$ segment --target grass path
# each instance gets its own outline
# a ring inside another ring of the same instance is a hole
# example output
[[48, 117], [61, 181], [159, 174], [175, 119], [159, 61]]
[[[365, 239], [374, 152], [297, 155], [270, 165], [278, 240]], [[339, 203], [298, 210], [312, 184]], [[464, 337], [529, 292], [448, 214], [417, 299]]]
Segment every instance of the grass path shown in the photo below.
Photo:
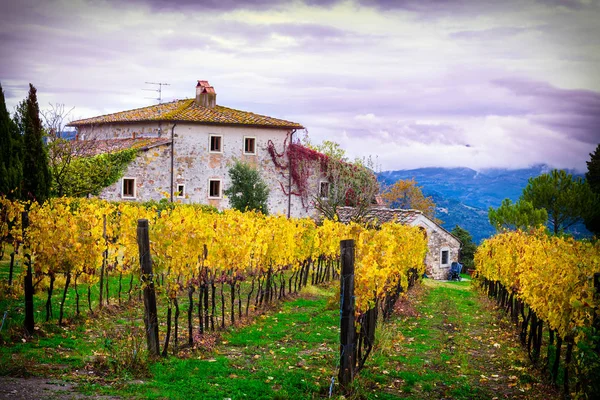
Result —
[[538, 374], [532, 369], [510, 326], [499, 319], [491, 303], [471, 288], [470, 282], [442, 282], [425, 280], [423, 286], [410, 293], [408, 300], [397, 305], [397, 312], [388, 325], [381, 330], [379, 347], [371, 362], [371, 367], [361, 373], [361, 386], [376, 385], [371, 388], [373, 399], [378, 391], [383, 392], [376, 398], [453, 399], [500, 399], [509, 398], [550, 399], [559, 397], [551, 388], [539, 383]]
[[[186, 352], [182, 358], [171, 357], [149, 365], [149, 373], [145, 378], [133, 379], [125, 370], [115, 375], [96, 369], [97, 365], [87, 362], [96, 352], [89, 333], [102, 328], [100, 319], [59, 334], [63, 343], [59, 350], [46, 348], [53, 342], [47, 337], [32, 343], [11, 345], [0, 349], [4, 368], [23, 357], [28, 360], [43, 359], [48, 368], [40, 370], [39, 364], [23, 363], [23, 368], [31, 368], [34, 375], [59, 377], [79, 384], [79, 390], [85, 395], [106, 395], [126, 398], [163, 399], [306, 399], [327, 398], [332, 377], [336, 377], [339, 312], [336, 305], [328, 302], [336, 288], [308, 288], [302, 296], [280, 304], [278, 308], [256, 318], [252, 323], [223, 333], [204, 351]], [[470, 282], [441, 282], [426, 280], [397, 305], [395, 314], [388, 323], [380, 325], [377, 332], [378, 342], [373, 353], [355, 381], [350, 399], [503, 399], [507, 398], [546, 399], [558, 398], [557, 394], [539, 382], [538, 374], [532, 369], [510, 326], [498, 318], [491, 303], [471, 288]], [[336, 384], [332, 398], [341, 398]], [[60, 365], [59, 373], [53, 365]]]

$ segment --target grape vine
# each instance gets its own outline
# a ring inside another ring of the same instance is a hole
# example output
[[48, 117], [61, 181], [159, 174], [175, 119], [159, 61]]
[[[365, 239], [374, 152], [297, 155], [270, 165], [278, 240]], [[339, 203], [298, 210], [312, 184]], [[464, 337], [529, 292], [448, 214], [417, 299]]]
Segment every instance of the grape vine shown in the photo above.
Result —
[[[167, 305], [167, 329], [163, 354], [167, 352], [173, 328], [173, 351], [177, 351], [181, 335], [179, 331], [180, 303], [187, 295], [188, 317], [188, 340], [191, 345], [196, 331], [200, 334], [234, 325], [254, 311], [299, 290], [308, 284], [318, 284], [339, 277], [340, 240], [350, 238], [356, 239], [356, 318], [360, 324], [366, 313], [384, 304], [387, 295], [407, 289], [410, 269], [422, 275], [427, 243], [418, 228], [389, 223], [376, 230], [368, 229], [354, 223], [347, 225], [326, 219], [320, 226], [310, 219], [289, 219], [282, 216], [265, 216], [259, 213], [228, 210], [219, 213], [196, 205], [177, 205], [165, 208], [130, 202], [113, 203], [99, 200], [61, 198], [49, 200], [42, 205], [21, 203], [0, 199], [1, 239], [13, 244], [17, 258], [31, 257], [34, 277], [34, 288], [47, 290], [46, 320], [54, 319], [53, 298], [55, 287], [63, 287], [58, 323], [64, 323], [63, 306], [67, 291], [72, 284], [76, 294], [76, 313], [80, 314], [80, 285], [87, 287], [87, 307], [94, 310], [89, 287], [100, 284], [99, 306], [106, 306], [111, 301], [131, 300], [140, 286], [139, 258], [136, 231], [137, 219], [149, 219], [150, 243], [155, 274], [159, 289], [159, 303]], [[22, 236], [21, 211], [29, 209], [29, 226]], [[109, 276], [119, 280], [116, 288], [109, 288]]]

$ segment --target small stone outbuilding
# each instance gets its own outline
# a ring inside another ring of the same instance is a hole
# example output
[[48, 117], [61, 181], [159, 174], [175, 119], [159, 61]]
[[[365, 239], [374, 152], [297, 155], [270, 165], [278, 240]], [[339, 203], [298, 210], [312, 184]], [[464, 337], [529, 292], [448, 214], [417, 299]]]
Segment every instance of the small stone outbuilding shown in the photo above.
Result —
[[[371, 208], [363, 219], [375, 223], [395, 222], [411, 226], [417, 226], [424, 230], [427, 236], [428, 242], [428, 252], [425, 259], [426, 269], [426, 274], [431, 278], [441, 280], [447, 279], [452, 261], [458, 261], [461, 244], [460, 240], [448, 231], [418, 210], [413, 210], [382, 208]], [[348, 222], [353, 214], [353, 209], [349, 207], [345, 207], [338, 210], [338, 214], [341, 222]]]

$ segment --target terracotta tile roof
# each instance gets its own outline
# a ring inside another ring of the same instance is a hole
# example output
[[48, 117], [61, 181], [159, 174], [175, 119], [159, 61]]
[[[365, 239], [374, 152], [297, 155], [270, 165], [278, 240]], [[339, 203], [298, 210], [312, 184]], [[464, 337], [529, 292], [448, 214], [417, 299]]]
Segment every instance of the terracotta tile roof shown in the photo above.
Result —
[[[379, 224], [389, 222], [396, 222], [407, 225], [412, 223], [422, 212], [418, 210], [392, 209], [388, 208], [374, 207], [368, 210], [364, 218], [364, 222]], [[351, 220], [354, 215], [354, 207], [342, 207], [337, 209], [340, 222], [347, 223]]]
[[185, 99], [142, 108], [73, 121], [68, 126], [78, 126], [113, 123], [121, 123], [155, 121], [189, 122], [203, 124], [239, 125], [296, 129], [303, 129], [303, 125], [293, 122], [229, 108], [217, 105], [213, 108], [199, 106], [195, 104], [195, 99]]
[[151, 148], [171, 143], [170, 139], [160, 138], [141, 138], [139, 139], [130, 138], [126, 139], [89, 140], [73, 141], [73, 145], [76, 149], [77, 156], [82, 156], [87, 157], [105, 153], [112, 153], [128, 149], [147, 150]]

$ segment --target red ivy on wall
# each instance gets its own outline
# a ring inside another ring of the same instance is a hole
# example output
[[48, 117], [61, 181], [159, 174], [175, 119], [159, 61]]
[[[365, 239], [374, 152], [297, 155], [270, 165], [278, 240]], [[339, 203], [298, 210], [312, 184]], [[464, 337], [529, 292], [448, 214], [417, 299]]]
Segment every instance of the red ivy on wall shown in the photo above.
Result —
[[[324, 154], [297, 143], [292, 142], [288, 144], [290, 138], [289, 133], [284, 142], [282, 151], [278, 152], [273, 142], [269, 139], [267, 149], [276, 167], [280, 172], [281, 176], [286, 179], [291, 179], [292, 187], [288, 188], [284, 183], [280, 181], [280, 186], [285, 195], [292, 195], [300, 197], [304, 208], [308, 210], [310, 196], [309, 187], [309, 178], [316, 172], [320, 176], [325, 176], [331, 183], [335, 180], [332, 174], [337, 167], [337, 174], [341, 168], [344, 170], [344, 174], [346, 180], [351, 181], [357, 179], [361, 180], [360, 175], [365, 179], [364, 168], [340, 160], [334, 159]], [[357, 201], [357, 192], [350, 186], [345, 193], [345, 205], [354, 206]], [[372, 173], [368, 173], [365, 178], [369, 180], [376, 179]], [[319, 168], [319, 171], [314, 171], [315, 168]], [[358, 185], [357, 189], [362, 186]]]
[[312, 167], [319, 164], [321, 174], [326, 174], [329, 157], [323, 154], [297, 143], [287, 143], [290, 138], [289, 134], [285, 139], [282, 153], [277, 151], [273, 142], [269, 139], [267, 149], [277, 169], [279, 169], [282, 177], [288, 178], [287, 174], [291, 174], [292, 188], [286, 188], [282, 182], [280, 182], [281, 188], [285, 195], [292, 195], [300, 197], [304, 208], [307, 209], [309, 204], [309, 178], [314, 172]]

